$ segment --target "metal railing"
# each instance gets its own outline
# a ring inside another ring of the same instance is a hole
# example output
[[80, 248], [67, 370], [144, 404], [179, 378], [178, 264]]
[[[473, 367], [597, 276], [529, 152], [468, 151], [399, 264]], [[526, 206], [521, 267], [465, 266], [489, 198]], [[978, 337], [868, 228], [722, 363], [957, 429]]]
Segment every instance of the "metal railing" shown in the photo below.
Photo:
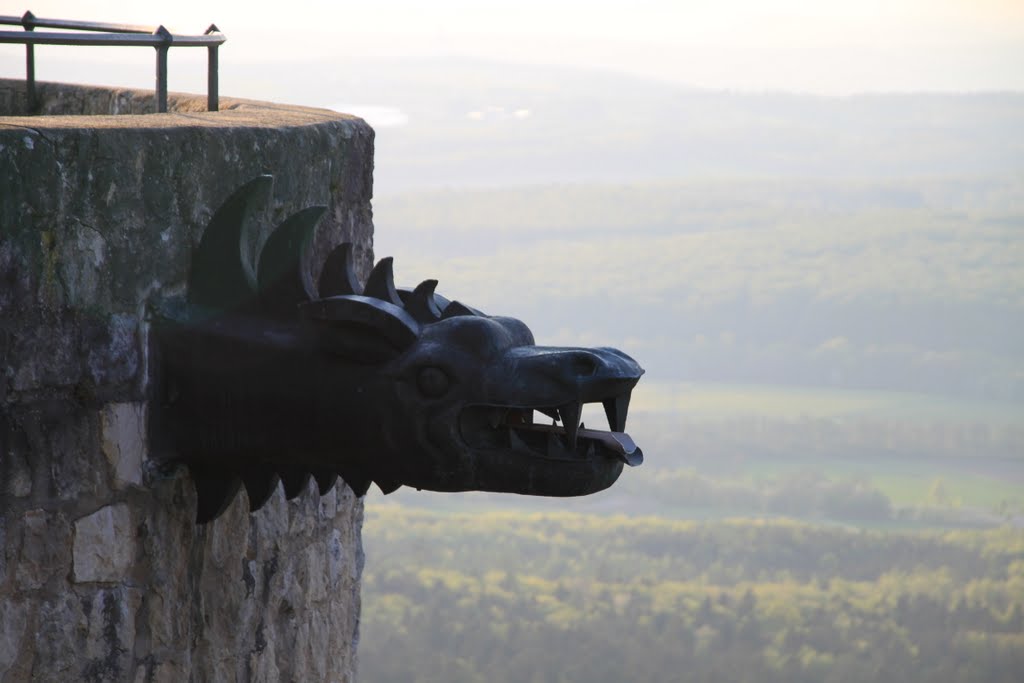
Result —
[[[38, 18], [27, 11], [22, 17], [0, 16], [0, 25], [21, 25], [24, 31], [0, 31], [0, 43], [26, 44], [26, 82], [29, 110], [34, 111], [37, 105], [34, 45], [144, 46], [150, 46], [156, 49], [156, 103], [158, 112], [167, 112], [167, 55], [170, 47], [206, 47], [208, 51], [208, 111], [219, 111], [218, 48], [227, 39], [213, 23], [202, 35], [180, 35], [171, 33], [161, 25], [156, 27]], [[95, 33], [39, 32], [35, 28], [51, 28]]]

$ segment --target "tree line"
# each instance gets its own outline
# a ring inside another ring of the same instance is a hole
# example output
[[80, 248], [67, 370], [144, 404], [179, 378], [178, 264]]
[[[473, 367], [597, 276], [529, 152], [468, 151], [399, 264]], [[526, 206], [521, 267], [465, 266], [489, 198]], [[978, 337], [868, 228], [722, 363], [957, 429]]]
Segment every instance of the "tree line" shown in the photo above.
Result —
[[361, 677], [376, 681], [721, 681], [1015, 681], [1024, 666], [1024, 534], [1014, 530], [907, 533], [883, 533], [778, 521], [740, 520], [707, 523], [562, 514], [493, 513], [445, 516], [396, 507], [370, 508], [365, 534], [367, 550], [360, 657]]

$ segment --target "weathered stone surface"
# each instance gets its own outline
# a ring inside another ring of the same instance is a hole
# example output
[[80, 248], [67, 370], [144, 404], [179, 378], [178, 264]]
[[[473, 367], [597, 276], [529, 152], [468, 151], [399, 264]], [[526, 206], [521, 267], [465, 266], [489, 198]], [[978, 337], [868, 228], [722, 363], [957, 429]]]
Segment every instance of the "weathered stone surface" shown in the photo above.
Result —
[[74, 581], [79, 582], [116, 582], [124, 580], [135, 556], [135, 541], [131, 510], [123, 503], [103, 507], [92, 514], [76, 521], [74, 525]]
[[61, 514], [49, 512], [39, 509], [25, 511], [21, 521], [21, 535], [16, 578], [17, 585], [22, 591], [40, 588], [52, 578], [67, 571], [68, 546], [70, 542], [70, 535], [67, 523]]
[[[48, 681], [82, 680], [81, 673], [85, 667], [84, 650], [86, 636], [89, 628], [89, 619], [86, 612], [88, 604], [83, 604], [82, 596], [74, 591], [68, 591], [55, 594], [40, 596], [38, 605], [32, 605], [34, 611], [32, 629], [24, 644], [29, 651], [21, 654], [22, 665], [27, 665], [26, 673], [30, 672], [33, 680]], [[86, 601], [94, 599], [94, 595], [86, 595]]]
[[102, 435], [102, 450], [113, 469], [114, 485], [119, 488], [129, 485], [140, 485], [142, 481], [142, 464], [145, 457], [146, 438], [146, 405], [139, 403], [113, 403], [105, 406], [101, 412]]
[[149, 379], [147, 304], [155, 297], [184, 291], [191, 254], [214, 210], [237, 187], [262, 172], [276, 176], [264, 230], [313, 203], [328, 205], [314, 244], [316, 265], [340, 241], [355, 242], [358, 266], [365, 277], [372, 259], [371, 184], [373, 133], [362, 121], [330, 112], [223, 98], [221, 113], [205, 113], [205, 98], [172, 95], [169, 115], [102, 116], [151, 111], [152, 95], [135, 91], [42, 84], [43, 110], [51, 114], [96, 114], [92, 116], [2, 117], [24, 105], [21, 82], [0, 80], [0, 407], [0, 681], [352, 681], [358, 630], [362, 505], [343, 483], [321, 498], [314, 486], [291, 502], [278, 490], [261, 510], [251, 515], [243, 492], [224, 515], [203, 528], [194, 525], [195, 491], [185, 468], [170, 470], [148, 460], [145, 436]]
[[84, 647], [76, 659], [75, 666], [81, 666], [81, 680], [101, 680], [120, 681], [126, 678], [133, 663], [133, 646], [136, 640], [135, 615], [139, 602], [139, 591], [121, 586], [101, 590], [84, 601], [83, 610], [86, 622]]
[[24, 435], [16, 432], [9, 432], [5, 435], [0, 436], [0, 441], [3, 445], [4, 460], [0, 465], [3, 469], [3, 489], [0, 494], [6, 497], [15, 498], [24, 498], [30, 495], [32, 488], [32, 472], [27, 460], [27, 452]]
[[23, 600], [5, 600], [0, 602], [0, 621], [4, 626], [0, 631], [0, 671], [9, 672], [14, 666], [24, 649], [23, 643], [28, 635], [27, 610]]

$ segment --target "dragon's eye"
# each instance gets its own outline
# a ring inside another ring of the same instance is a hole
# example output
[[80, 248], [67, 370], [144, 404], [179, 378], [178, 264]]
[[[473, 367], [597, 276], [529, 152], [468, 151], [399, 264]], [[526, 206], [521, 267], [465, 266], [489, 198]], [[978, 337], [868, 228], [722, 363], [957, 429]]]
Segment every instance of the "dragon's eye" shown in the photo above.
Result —
[[431, 366], [420, 369], [417, 378], [417, 385], [420, 392], [426, 396], [436, 398], [445, 394], [448, 390], [450, 383], [448, 376], [441, 369]]

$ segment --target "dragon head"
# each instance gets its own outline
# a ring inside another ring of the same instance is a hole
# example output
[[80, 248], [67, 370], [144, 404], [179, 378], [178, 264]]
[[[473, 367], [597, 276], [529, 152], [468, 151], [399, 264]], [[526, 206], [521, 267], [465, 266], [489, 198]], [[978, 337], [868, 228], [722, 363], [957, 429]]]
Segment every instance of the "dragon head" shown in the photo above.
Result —
[[[343, 244], [330, 253], [315, 288], [308, 268], [310, 240], [322, 208], [305, 209], [282, 223], [265, 242], [255, 267], [238, 255], [249, 240], [244, 232], [261, 194], [269, 191], [269, 177], [261, 177], [240, 188], [214, 215], [195, 256], [187, 301], [159, 306], [156, 325], [160, 371], [155, 428], [168, 459], [184, 460], [191, 468], [199, 494], [199, 522], [218, 516], [242, 484], [248, 490], [251, 508], [260, 507], [281, 479], [289, 496], [300, 493], [311, 475], [325, 492], [340, 474], [359, 496], [374, 482], [387, 494], [402, 485], [434, 491], [491, 491], [550, 496], [577, 496], [599, 491], [613, 484], [626, 464], [639, 465], [644, 455], [624, 430], [631, 391], [644, 372], [632, 358], [613, 348], [538, 347], [529, 328], [518, 319], [488, 315], [435, 293], [437, 282], [429, 279], [413, 289], [395, 288], [390, 257], [379, 261], [362, 287], [353, 269], [353, 245]], [[580, 423], [583, 404], [602, 403], [609, 429], [592, 429]]]

